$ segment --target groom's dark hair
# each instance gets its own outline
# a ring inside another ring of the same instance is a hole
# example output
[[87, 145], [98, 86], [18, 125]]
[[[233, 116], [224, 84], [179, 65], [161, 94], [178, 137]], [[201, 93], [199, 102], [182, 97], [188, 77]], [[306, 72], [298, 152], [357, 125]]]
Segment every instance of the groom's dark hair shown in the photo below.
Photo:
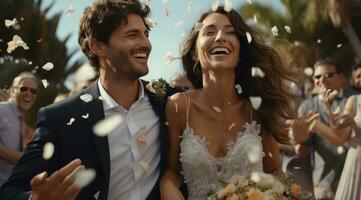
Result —
[[89, 47], [89, 43], [90, 39], [94, 39], [101, 42], [108, 43], [109, 38], [113, 31], [114, 31], [123, 23], [128, 24], [127, 15], [132, 13], [138, 15], [142, 18], [145, 25], [149, 31], [149, 26], [145, 22], [145, 18], [149, 15], [150, 11], [149, 5], [144, 6], [137, 0], [102, 0], [104, 1], [96, 2], [90, 6], [85, 8], [82, 16], [80, 22], [78, 32], [78, 42], [83, 52], [87, 57], [91, 65], [99, 72], [99, 63], [98, 56], [93, 53], [92, 52]]

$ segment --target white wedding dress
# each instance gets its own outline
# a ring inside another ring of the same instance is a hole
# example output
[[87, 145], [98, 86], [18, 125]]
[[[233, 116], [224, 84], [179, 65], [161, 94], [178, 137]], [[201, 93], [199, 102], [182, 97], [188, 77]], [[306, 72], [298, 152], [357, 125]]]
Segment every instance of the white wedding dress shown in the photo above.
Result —
[[[260, 125], [257, 125], [254, 121], [251, 123], [246, 123], [244, 126], [245, 130], [239, 133], [235, 142], [229, 145], [228, 153], [222, 157], [213, 157], [208, 151], [206, 138], [200, 138], [189, 125], [188, 121], [189, 109], [189, 98], [186, 94], [186, 114], [187, 118], [186, 127], [183, 131], [182, 140], [180, 146], [181, 150], [180, 159], [183, 169], [182, 173], [184, 177], [188, 190], [188, 200], [206, 200], [209, 194], [215, 192], [224, 187], [224, 183], [229, 181], [233, 175], [248, 175], [252, 172], [263, 170], [262, 161], [262, 157], [264, 156], [260, 134]], [[255, 162], [250, 163], [248, 156], [253, 154], [249, 152], [254, 150], [258, 150], [260, 158]]]

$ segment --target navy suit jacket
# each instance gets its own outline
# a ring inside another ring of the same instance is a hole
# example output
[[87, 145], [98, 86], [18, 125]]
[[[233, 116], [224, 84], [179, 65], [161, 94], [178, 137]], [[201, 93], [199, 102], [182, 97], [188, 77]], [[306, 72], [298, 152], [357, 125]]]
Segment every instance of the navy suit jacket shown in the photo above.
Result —
[[[82, 164], [87, 168], [92, 168], [96, 170], [96, 178], [91, 184], [81, 190], [76, 200], [91, 200], [96, 198], [92, 197], [99, 191], [98, 199], [103, 200], [107, 200], [108, 196], [110, 169], [109, 147], [107, 137], [98, 137], [93, 133], [92, 128], [96, 123], [104, 118], [104, 113], [102, 101], [98, 99], [99, 95], [99, 90], [97, 84], [97, 80], [87, 88], [79, 93], [72, 96], [63, 101], [48, 106], [41, 109], [38, 116], [37, 128], [33, 139], [29, 144], [10, 177], [0, 190], [0, 200], [28, 200], [31, 193], [30, 181], [37, 174], [46, 170], [50, 176], [55, 170], [60, 169], [74, 159], [79, 158], [82, 160]], [[155, 95], [145, 88], [143, 89], [148, 96], [153, 109], [160, 119], [161, 160], [160, 163], [161, 176], [165, 169], [166, 163], [167, 137], [164, 113], [167, 97], [177, 92], [176, 89], [166, 86], [166, 96], [160, 101]], [[43, 160], [43, 145], [48, 142], [52, 142], [55, 147], [55, 152], [51, 159], [47, 160]], [[147, 199], [152, 200], [160, 199], [159, 192], [159, 179]], [[81, 100], [80, 96], [87, 93], [93, 95], [93, 101], [87, 103]], [[66, 125], [72, 117], [76, 120], [71, 125]], [[89, 118], [85, 119], [81, 117], [89, 112]], [[144, 88], [148, 82], [143, 81]]]

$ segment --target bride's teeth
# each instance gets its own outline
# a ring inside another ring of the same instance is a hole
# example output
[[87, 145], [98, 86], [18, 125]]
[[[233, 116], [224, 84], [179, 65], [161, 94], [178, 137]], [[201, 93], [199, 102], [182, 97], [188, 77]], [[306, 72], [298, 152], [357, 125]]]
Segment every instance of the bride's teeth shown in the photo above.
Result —
[[134, 57], [139, 57], [146, 58], [146, 53], [138, 53], [134, 54]]
[[230, 52], [227, 48], [221, 47], [217, 47], [211, 50], [211, 52], [212, 54], [216, 52], [223, 52], [227, 54], [231, 53]]

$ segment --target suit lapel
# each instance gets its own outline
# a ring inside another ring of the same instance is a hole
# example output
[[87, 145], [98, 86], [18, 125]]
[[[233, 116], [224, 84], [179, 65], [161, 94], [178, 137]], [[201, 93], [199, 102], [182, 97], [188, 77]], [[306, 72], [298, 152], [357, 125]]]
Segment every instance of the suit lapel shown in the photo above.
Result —
[[105, 118], [102, 100], [99, 99], [99, 93], [98, 84], [97, 86], [98, 81], [94, 81], [85, 91], [85, 93], [89, 93], [93, 96], [93, 100], [90, 102], [86, 104], [88, 113], [89, 113], [89, 119], [88, 121], [92, 139], [96, 148], [97, 154], [106, 179], [105, 188], [104, 187], [106, 194], [108, 191], [110, 176], [110, 160], [109, 149], [108, 138], [106, 137], [100, 137], [95, 135], [92, 129], [95, 124], [101, 120]]

